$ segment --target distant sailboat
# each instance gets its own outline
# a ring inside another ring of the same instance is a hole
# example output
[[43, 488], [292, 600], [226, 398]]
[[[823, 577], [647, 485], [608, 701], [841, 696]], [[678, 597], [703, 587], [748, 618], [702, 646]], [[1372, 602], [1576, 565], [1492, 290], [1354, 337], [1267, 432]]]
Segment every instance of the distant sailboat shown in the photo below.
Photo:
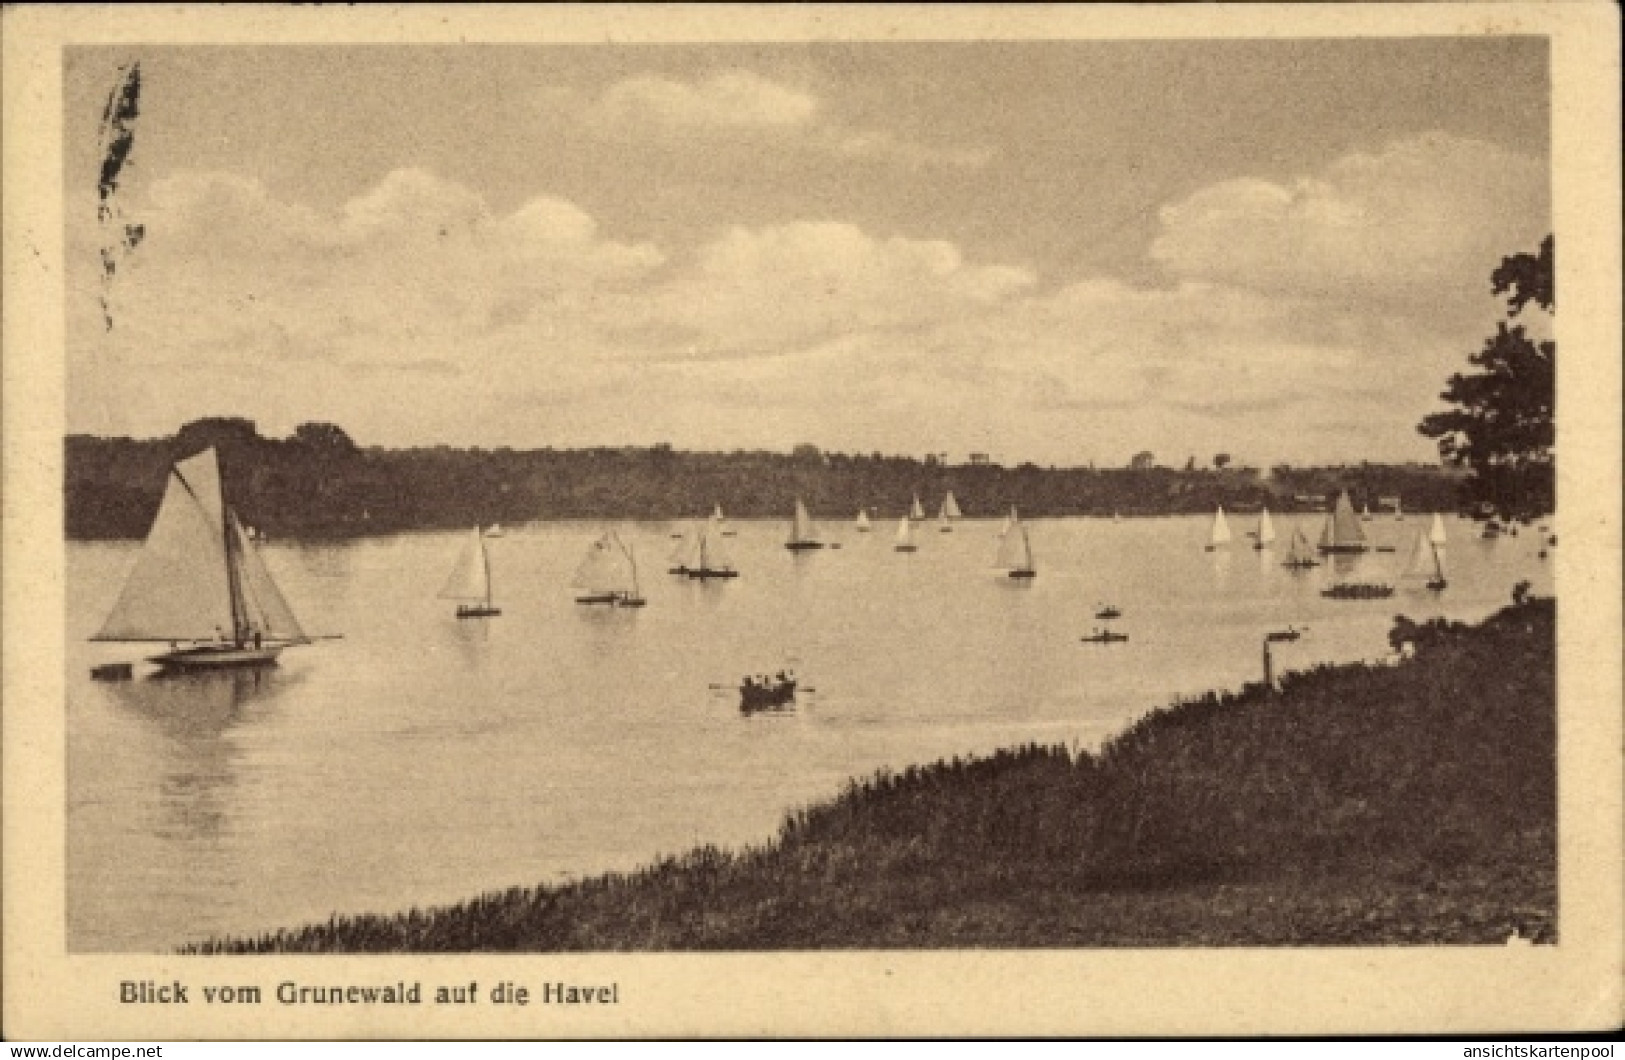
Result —
[[1371, 521], [1373, 517], [1370, 507], [1369, 502], [1364, 505], [1361, 517], [1362, 521]]
[[1425, 577], [1425, 586], [1430, 590], [1437, 592], [1446, 588], [1448, 584], [1445, 570], [1444, 555], [1445, 549], [1443, 544], [1431, 540], [1431, 535], [1419, 531], [1417, 535], [1407, 569], [1408, 575]]
[[918, 546], [915, 540], [914, 524], [908, 517], [900, 519], [897, 529], [894, 550], [900, 552], [917, 552]]
[[1221, 504], [1217, 509], [1205, 550], [1210, 551], [1229, 544], [1233, 538]]
[[1029, 535], [1025, 524], [1021, 523], [1012, 508], [1010, 526], [1001, 538], [994, 566], [1005, 569], [1011, 579], [1032, 579], [1037, 575]]
[[728, 525], [720, 505], [716, 505], [710, 520], [715, 532], [724, 537], [730, 537], [735, 536], [735, 531]]
[[1301, 527], [1295, 527], [1289, 546], [1288, 555], [1282, 566], [1293, 569], [1304, 569], [1319, 566], [1319, 560], [1315, 558], [1315, 553]]
[[1012, 506], [1001, 527], [999, 533], [1000, 538], [1004, 537], [1019, 520], [1017, 515], [1016, 508]]
[[1428, 536], [1429, 542], [1442, 547], [1447, 543], [1446, 529], [1441, 514], [1434, 513]]
[[679, 545], [671, 557], [671, 573], [684, 575], [692, 579], [735, 578], [738, 574], [725, 550], [721, 537], [715, 530], [714, 524], [709, 522], [695, 526]]
[[789, 550], [798, 551], [823, 548], [825, 544], [817, 538], [816, 529], [803, 502], [798, 497], [796, 501], [790, 537], [784, 546]]
[[871, 531], [871, 526], [869, 517], [867, 511], [861, 510], [857, 514], [856, 525], [856, 531], [866, 533]]
[[1276, 539], [1276, 535], [1267, 506], [1261, 510], [1257, 529], [1255, 535], [1256, 540], [1253, 547], [1258, 550], [1267, 549]]
[[917, 493], [913, 497], [908, 517], [916, 521], [924, 520], [926, 515]]
[[945, 496], [939, 514], [939, 532], [952, 532], [952, 521], [961, 517], [961, 513], [953, 494], [950, 490]]
[[92, 641], [169, 641], [171, 651], [148, 659], [168, 669], [193, 670], [272, 665], [284, 648], [310, 642], [247, 536], [234, 511], [225, 503], [218, 456], [212, 447], [173, 465], [149, 535], [121, 594], [99, 632]]
[[587, 594], [576, 598], [577, 603], [632, 607], [643, 606], [646, 602], [640, 593], [636, 565], [632, 552], [613, 531], [608, 531], [592, 544], [570, 583], [572, 587], [587, 590]]
[[499, 524], [493, 524], [484, 531], [485, 537], [500, 538], [504, 536], [504, 531]]
[[1327, 553], [1363, 553], [1370, 549], [1364, 532], [1354, 511], [1348, 494], [1345, 490], [1338, 497], [1333, 511], [1328, 516], [1319, 547], [1320, 551]]
[[476, 526], [469, 541], [460, 554], [445, 585], [439, 594], [441, 598], [473, 602], [459, 604], [456, 611], [457, 618], [500, 616], [500, 609], [493, 605], [489, 559], [484, 542], [485, 535]]

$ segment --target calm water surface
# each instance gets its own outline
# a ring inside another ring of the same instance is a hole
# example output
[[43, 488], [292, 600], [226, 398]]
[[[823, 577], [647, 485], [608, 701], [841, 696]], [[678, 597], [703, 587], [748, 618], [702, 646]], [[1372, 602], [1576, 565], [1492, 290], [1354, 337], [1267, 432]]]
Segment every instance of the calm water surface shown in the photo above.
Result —
[[[350, 913], [399, 911], [498, 889], [633, 867], [702, 842], [738, 845], [770, 838], [787, 809], [835, 795], [849, 777], [1032, 741], [1089, 746], [1174, 697], [1259, 679], [1262, 633], [1292, 623], [1311, 632], [1276, 651], [1278, 668], [1383, 656], [1393, 614], [1477, 619], [1504, 604], [1518, 579], [1551, 590], [1534, 532], [1484, 543], [1467, 523], [1450, 521], [1451, 587], [1438, 598], [1413, 582], [1385, 601], [1338, 602], [1319, 597], [1328, 568], [1296, 574], [1278, 566], [1293, 520], [1278, 519], [1278, 550], [1205, 553], [1206, 518], [1031, 522], [1039, 577], [1019, 586], [991, 568], [999, 524], [966, 520], [946, 535], [924, 523], [917, 554], [894, 553], [891, 532], [825, 525], [838, 550], [790, 554], [780, 523], [738, 523], [732, 547], [741, 578], [704, 585], [664, 574], [675, 524], [626, 524], [617, 528], [641, 558], [648, 607], [634, 611], [576, 606], [567, 583], [602, 523], [537, 523], [488, 542], [501, 618], [459, 621], [437, 593], [468, 533], [402, 536], [323, 545], [268, 543], [262, 555], [309, 632], [344, 636], [287, 652], [275, 670], [159, 679], [138, 665], [136, 680], [102, 684], [87, 677], [95, 662], [140, 658], [142, 646], [86, 643], [110, 608], [140, 547], [133, 543], [68, 545], [67, 902], [69, 948], [79, 952], [160, 950], [215, 933], [247, 933]], [[733, 689], [741, 675], [789, 665], [812, 687], [793, 714], [741, 716]], [[1373, 539], [1400, 549], [1351, 561], [1373, 576], [1402, 565], [1424, 516], [1368, 522]], [[1100, 602], [1120, 605], [1128, 644], [1081, 644]]]

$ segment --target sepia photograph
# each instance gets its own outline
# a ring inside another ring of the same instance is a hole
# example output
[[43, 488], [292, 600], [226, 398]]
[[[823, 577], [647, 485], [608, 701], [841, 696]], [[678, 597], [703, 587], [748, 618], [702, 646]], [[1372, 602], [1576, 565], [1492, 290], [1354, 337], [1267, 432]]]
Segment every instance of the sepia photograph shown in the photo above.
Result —
[[[58, 208], [7, 228], [7, 386], [7, 1002], [24, 956], [90, 993], [97, 1027], [153, 1019], [157, 1037], [232, 1037], [284, 1023], [314, 1035], [510, 1036], [1153, 1033], [1223, 1026], [1197, 1009], [1154, 1025], [1076, 1009], [923, 1019], [922, 999], [959, 997], [954, 969], [1055, 998], [1126, 965], [1124, 985], [1169, 973], [1209, 984], [1313, 976], [1335, 1013], [1252, 1011], [1253, 1031], [1374, 1026], [1456, 1031], [1540, 1012], [1569, 1030], [1618, 1021], [1619, 580], [1618, 75], [1575, 42], [1619, 17], [1600, 4], [1494, 22], [1492, 4], [1291, 11], [1078, 11], [812, 7], [419, 12], [174, 8], [121, 28], [33, 9], [31, 62], [8, 58], [7, 133], [40, 130], [37, 158], [7, 150], [5, 183]], [[1478, 1001], [1474, 1013], [1407, 993], [1437, 958]], [[1369, 1009], [1325, 969], [1396, 967]], [[1602, 181], [1596, 214], [1561, 211], [1575, 180]], [[699, 976], [736, 988], [743, 1008], [682, 991]], [[844, 1008], [764, 1007], [779, 986]], [[1491, 984], [1542, 975], [1519, 1002]], [[59, 1026], [35, 997], [25, 1025]]]

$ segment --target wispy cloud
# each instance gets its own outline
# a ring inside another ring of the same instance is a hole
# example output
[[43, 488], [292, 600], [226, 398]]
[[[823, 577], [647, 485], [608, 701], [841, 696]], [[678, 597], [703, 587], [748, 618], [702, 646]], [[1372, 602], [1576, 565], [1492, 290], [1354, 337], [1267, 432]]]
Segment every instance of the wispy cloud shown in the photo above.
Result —
[[848, 158], [892, 162], [909, 166], [984, 167], [994, 158], [986, 146], [925, 143], [886, 129], [844, 123], [829, 105], [809, 90], [777, 82], [746, 70], [731, 70], [693, 81], [643, 74], [613, 83], [595, 95], [571, 89], [543, 89], [534, 98], [542, 112], [569, 120], [598, 137], [693, 143], [702, 146], [720, 139], [745, 139], [761, 145], [776, 144]]

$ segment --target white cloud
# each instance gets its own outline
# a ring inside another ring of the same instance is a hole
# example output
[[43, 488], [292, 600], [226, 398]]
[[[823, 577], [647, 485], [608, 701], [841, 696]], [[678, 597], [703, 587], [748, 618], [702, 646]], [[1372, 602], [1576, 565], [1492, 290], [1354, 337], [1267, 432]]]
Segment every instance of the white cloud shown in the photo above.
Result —
[[545, 113], [572, 121], [593, 136], [705, 147], [718, 141], [746, 140], [757, 146], [776, 144], [785, 149], [808, 150], [844, 158], [887, 161], [915, 167], [934, 165], [976, 169], [987, 165], [994, 155], [986, 146], [920, 143], [892, 131], [846, 124], [819, 97], [804, 89], [776, 82], [749, 71], [724, 71], [692, 82], [658, 75], [640, 75], [615, 82], [594, 96], [570, 89], [546, 89], [536, 94], [537, 106]]
[[1484, 142], [1434, 134], [1390, 144], [1378, 152], [1345, 155], [1322, 172], [1286, 183], [1240, 178], [1205, 187], [1160, 211], [1161, 229], [1150, 252], [1174, 276], [1357, 304], [1426, 306], [1480, 299], [1487, 289], [1489, 272], [1505, 253], [1534, 245], [1549, 231], [1548, 177], [1541, 162]]
[[[982, 448], [1052, 461], [1119, 460], [1144, 447], [1171, 459], [1223, 450], [1251, 460], [1425, 455], [1412, 427], [1483, 333], [1442, 326], [1424, 301], [1442, 283], [1465, 283], [1491, 308], [1484, 266], [1453, 264], [1467, 255], [1516, 250], [1516, 240], [1488, 247], [1480, 233], [1528, 224], [1517, 167], [1505, 158], [1501, 181], [1467, 196], [1459, 178], [1480, 147], [1426, 142], [1344, 160], [1293, 187], [1258, 181], [1219, 184], [1168, 208], [1156, 252], [1173, 279], [1167, 287], [1137, 286], [1103, 275], [1048, 289], [1024, 264], [978, 262], [947, 241], [878, 234], [844, 222], [808, 221], [725, 229], [694, 249], [612, 240], [578, 205], [543, 194], [499, 215], [474, 191], [421, 170], [399, 171], [332, 211], [281, 201], [258, 183], [225, 173], [171, 174], [125, 204], [126, 217], [148, 231], [113, 281], [115, 330], [101, 328], [93, 202], [76, 209], [70, 367], [74, 429], [157, 435], [201, 414], [242, 413], [284, 430], [305, 419], [333, 419], [365, 441], [591, 445], [669, 440], [681, 445], [783, 447], [798, 439], [836, 448], [905, 451]], [[1372, 218], [1412, 218], [1397, 234]], [[1441, 192], [1420, 177], [1442, 165]]]

